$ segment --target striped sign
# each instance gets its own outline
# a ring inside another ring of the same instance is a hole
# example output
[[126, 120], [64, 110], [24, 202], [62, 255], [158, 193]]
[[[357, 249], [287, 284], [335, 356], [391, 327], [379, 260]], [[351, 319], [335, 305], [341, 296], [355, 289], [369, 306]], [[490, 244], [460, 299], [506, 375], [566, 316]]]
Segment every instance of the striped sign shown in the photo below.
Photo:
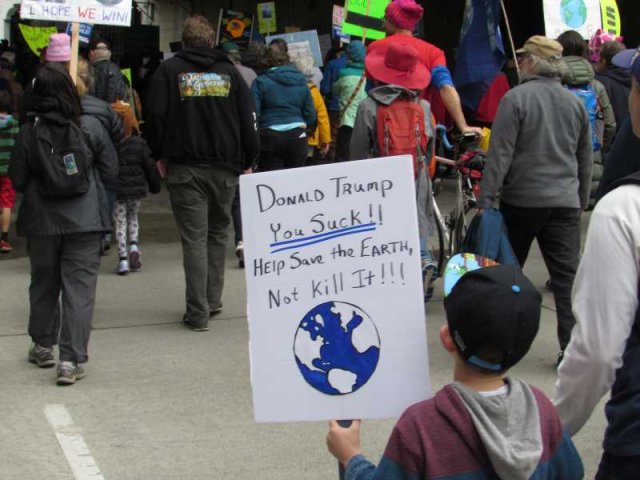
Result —
[[362, 38], [375, 40], [384, 38], [386, 36], [383, 26], [383, 21], [386, 7], [390, 2], [390, 0], [347, 0], [346, 5], [346, 17], [343, 24], [342, 33], [345, 35], [350, 35]]

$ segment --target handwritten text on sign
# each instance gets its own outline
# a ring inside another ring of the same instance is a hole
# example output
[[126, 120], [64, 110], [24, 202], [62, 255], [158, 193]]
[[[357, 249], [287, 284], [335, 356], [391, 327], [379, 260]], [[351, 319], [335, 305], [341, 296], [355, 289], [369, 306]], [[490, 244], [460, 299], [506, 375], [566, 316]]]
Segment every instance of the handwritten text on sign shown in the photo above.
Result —
[[[249, 175], [241, 177], [241, 196], [251, 342], [251, 362], [255, 412], [258, 421], [324, 420], [330, 418], [377, 418], [397, 415], [410, 404], [426, 397], [429, 389], [416, 208], [411, 157], [393, 157]], [[404, 394], [387, 399], [389, 388]]]
[[131, 26], [131, 16], [132, 0], [22, 0], [20, 13], [22, 19], [46, 20], [64, 22], [75, 22], [89, 24]]

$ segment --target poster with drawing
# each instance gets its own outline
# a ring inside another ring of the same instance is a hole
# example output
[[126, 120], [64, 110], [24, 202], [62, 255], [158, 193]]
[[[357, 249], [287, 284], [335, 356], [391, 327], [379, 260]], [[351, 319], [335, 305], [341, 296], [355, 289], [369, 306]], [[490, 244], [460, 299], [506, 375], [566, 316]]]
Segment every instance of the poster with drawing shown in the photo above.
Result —
[[20, 15], [22, 19], [47, 20], [59, 22], [75, 22], [89, 24], [127, 26], [131, 25], [132, 0], [21, 0]]
[[313, 55], [317, 67], [323, 67], [323, 58], [318, 35], [316, 30], [308, 30], [310, 31], [305, 31], [281, 34], [267, 36], [265, 40], [267, 44], [277, 38], [283, 39], [287, 42], [289, 54], [292, 59], [296, 58], [303, 55]]
[[413, 168], [411, 156], [367, 160], [246, 175], [241, 177], [241, 196], [248, 303], [251, 369], [255, 419], [260, 422], [310, 421], [337, 418], [386, 418], [398, 416], [407, 406], [428, 397], [431, 393], [428, 364]]
[[577, 30], [585, 39], [589, 39], [595, 34], [596, 30], [602, 27], [600, 4], [600, 0], [544, 0], [543, 4], [546, 36], [552, 38], [556, 38], [565, 31], [570, 30]]

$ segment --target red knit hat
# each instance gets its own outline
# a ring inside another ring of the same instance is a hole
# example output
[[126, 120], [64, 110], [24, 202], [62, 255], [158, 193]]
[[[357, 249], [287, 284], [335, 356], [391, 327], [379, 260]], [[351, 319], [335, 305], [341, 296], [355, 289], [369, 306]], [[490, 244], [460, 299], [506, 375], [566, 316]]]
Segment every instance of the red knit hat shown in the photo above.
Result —
[[385, 19], [398, 28], [412, 31], [415, 27], [416, 23], [421, 19], [424, 11], [422, 7], [415, 2], [415, 0], [393, 0], [387, 7], [385, 13]]

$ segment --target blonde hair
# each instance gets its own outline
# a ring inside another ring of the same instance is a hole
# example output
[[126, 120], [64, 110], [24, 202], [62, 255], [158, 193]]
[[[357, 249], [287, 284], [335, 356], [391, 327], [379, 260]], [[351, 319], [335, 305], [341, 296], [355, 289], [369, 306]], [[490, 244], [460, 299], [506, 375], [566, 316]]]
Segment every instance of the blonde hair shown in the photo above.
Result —
[[84, 57], [79, 57], [78, 62], [76, 78], [76, 88], [80, 97], [85, 96], [91, 89], [93, 85], [93, 78], [90, 64]]

